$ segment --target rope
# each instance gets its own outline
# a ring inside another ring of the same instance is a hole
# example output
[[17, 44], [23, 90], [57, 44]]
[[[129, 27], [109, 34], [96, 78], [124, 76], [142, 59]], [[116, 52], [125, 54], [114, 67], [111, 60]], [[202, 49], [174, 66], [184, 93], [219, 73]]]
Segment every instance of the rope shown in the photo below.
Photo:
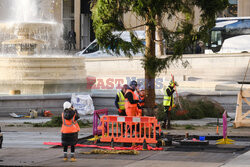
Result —
[[[105, 146], [91, 145], [77, 144], [74, 146], [79, 147], [93, 148], [97, 148], [109, 150], [135, 150], [139, 151], [143, 150], [143, 146], [141, 145], [139, 145], [135, 146], [137, 145], [130, 147], [116, 147], [112, 148], [111, 146]], [[161, 147], [153, 147], [149, 145], [147, 145], [147, 150], [157, 151], [161, 151], [164, 149]], [[45, 142], [42, 144], [47, 145], [62, 146], [62, 144], [57, 142]]]
[[105, 150], [99, 149], [95, 149], [89, 152], [80, 152], [80, 154], [122, 154], [133, 155], [137, 155], [140, 153], [136, 150]]

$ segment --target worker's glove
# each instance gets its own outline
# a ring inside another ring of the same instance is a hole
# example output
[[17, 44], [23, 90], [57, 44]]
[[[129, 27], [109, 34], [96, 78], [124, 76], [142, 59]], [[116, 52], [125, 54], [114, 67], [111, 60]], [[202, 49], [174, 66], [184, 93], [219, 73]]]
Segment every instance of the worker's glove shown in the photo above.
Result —
[[118, 109], [119, 113], [122, 113], [122, 110], [120, 109]]
[[139, 98], [139, 103], [143, 103], [145, 101], [140, 99]]

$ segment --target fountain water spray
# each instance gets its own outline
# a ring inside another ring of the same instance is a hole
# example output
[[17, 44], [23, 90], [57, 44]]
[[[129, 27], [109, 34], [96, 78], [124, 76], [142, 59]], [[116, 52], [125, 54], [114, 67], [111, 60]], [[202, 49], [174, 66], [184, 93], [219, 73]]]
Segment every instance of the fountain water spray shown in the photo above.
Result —
[[[52, 13], [47, 11], [50, 10], [51, 12], [51, 7], [47, 6], [53, 4], [51, 1], [45, 0], [11, 0], [9, 6], [10, 4], [11, 8], [10, 12], [13, 17], [7, 21], [0, 22], [0, 30], [6, 34], [8, 34], [11, 36], [9, 40], [5, 38], [2, 42], [3, 45], [8, 45], [6, 47], [15, 46], [17, 55], [34, 55], [38, 49], [38, 52], [42, 52], [40, 48], [46, 49], [51, 48], [58, 48], [60, 44], [59, 45], [59, 41], [63, 41], [62, 36], [63, 29], [61, 25], [51, 20], [52, 16], [51, 18]], [[47, 9], [45, 11], [44, 5]], [[13, 40], [13, 34], [15, 37]], [[50, 38], [53, 36], [55, 38]], [[47, 13], [45, 17], [45, 13]]]
[[[4, 51], [0, 57], [0, 94], [7, 94], [12, 90], [20, 90], [21, 94], [38, 94], [40, 95], [47, 94], [70, 93], [85, 92], [87, 81], [85, 66], [83, 57], [77, 57], [61, 54], [53, 55], [55, 54], [49, 54], [47, 48], [50, 48], [58, 53], [58, 40], [61, 37], [63, 28], [58, 23], [54, 22], [52, 18], [53, 12], [50, 11], [55, 7], [55, 3], [60, 1], [44, 0], [0, 0], [0, 7], [4, 5], [10, 5], [7, 7], [13, 10], [9, 12], [12, 18], [7, 20], [0, 21], [0, 37], [3, 50]], [[9, 48], [16, 50], [11, 52]], [[2, 2], [6, 2], [3, 5]], [[17, 52], [14, 55], [13, 52]]]

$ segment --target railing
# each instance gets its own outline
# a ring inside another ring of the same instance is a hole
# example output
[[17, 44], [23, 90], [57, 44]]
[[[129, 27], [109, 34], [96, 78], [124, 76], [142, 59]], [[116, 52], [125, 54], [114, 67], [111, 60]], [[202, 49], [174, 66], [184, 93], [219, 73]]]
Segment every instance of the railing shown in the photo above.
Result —
[[104, 116], [100, 119], [101, 121], [101, 125], [99, 128], [102, 132], [102, 136], [100, 140], [102, 142], [111, 142], [132, 143], [157, 143], [157, 136], [156, 131], [158, 130], [160, 136], [161, 132], [161, 128], [160, 125], [155, 117], [139, 117], [117, 116]]

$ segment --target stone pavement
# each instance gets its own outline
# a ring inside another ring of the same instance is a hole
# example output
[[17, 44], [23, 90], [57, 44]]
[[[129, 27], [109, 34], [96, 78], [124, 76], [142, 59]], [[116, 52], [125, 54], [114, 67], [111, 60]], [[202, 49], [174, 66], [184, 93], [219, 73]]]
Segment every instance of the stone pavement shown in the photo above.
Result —
[[[211, 150], [192, 150], [152, 151], [140, 151], [140, 155], [122, 155], [104, 154], [94, 155], [80, 154], [81, 152], [85, 152], [91, 150], [90, 148], [76, 148], [77, 156], [77, 162], [62, 162], [63, 153], [62, 148], [52, 148], [49, 146], [43, 146], [44, 141], [60, 142], [60, 128], [36, 128], [32, 127], [28, 124], [21, 124], [21, 119], [0, 118], [0, 124], [2, 128], [4, 138], [3, 149], [0, 149], [0, 166], [73, 166], [104, 167], [102, 166], [118, 167], [122, 166], [129, 167], [160, 167], [164, 166], [173, 167], [193, 167], [244, 167], [250, 166], [250, 151], [244, 153], [244, 151], [227, 151], [227, 149]], [[215, 133], [215, 127], [207, 127], [199, 126], [189, 130], [179, 126], [175, 126], [174, 129], [167, 131], [171, 134], [184, 134], [188, 131], [190, 135], [206, 135]], [[234, 136], [250, 136], [249, 128], [245, 128], [233, 129], [229, 126], [228, 134]], [[175, 124], [184, 125], [192, 123], [199, 125], [205, 125], [202, 123], [208, 123], [215, 120], [206, 118], [206, 119], [190, 121], [176, 121]], [[82, 128], [79, 137], [81, 138], [90, 135], [92, 131], [92, 128]], [[247, 137], [244, 141], [237, 141], [235, 145], [241, 145], [250, 146], [250, 142]], [[42, 122], [47, 120], [35, 119], [31, 122]], [[220, 134], [222, 134], [222, 128], [219, 128]], [[214, 140], [209, 143], [214, 144]], [[25, 118], [23, 121], [28, 122]]]
[[250, 151], [247, 152], [231, 160], [225, 164], [220, 167], [249, 167], [250, 165]]
[[177, 167], [185, 165], [187, 167], [218, 167], [225, 164], [228, 160], [237, 156], [237, 155], [231, 153], [227, 153], [221, 154], [222, 153], [197, 152], [161, 151], [141, 151], [139, 155], [110, 155], [106, 154], [94, 155], [83, 155], [78, 153], [85, 149], [77, 148], [77, 162], [63, 162], [63, 156], [62, 148], [48, 148], [50, 149], [42, 148], [5, 148], [0, 150], [0, 166], [8, 165], [9, 166], [78, 166], [99, 167], [108, 166], [113, 167], [117, 166], [136, 167], [140, 166], [144, 167], [161, 166], [166, 166]]
[[234, 153], [225, 153], [203, 152], [195, 152], [187, 151], [189, 152], [171, 151], [159, 151], [155, 152], [151, 151], [141, 151], [139, 155], [109, 155], [105, 154], [95, 155], [83, 155], [78, 153], [85, 150], [81, 148], [77, 148], [77, 162], [63, 162], [62, 153], [62, 148], [5, 148], [0, 150], [0, 166], [66, 166], [72, 166], [101, 167], [105, 166], [114, 167], [118, 167], [122, 166], [127, 167], [160, 167], [164, 166], [175, 167], [184, 167], [182, 166], [188, 167], [248, 167], [250, 163], [250, 152], [247, 152], [241, 155], [238, 155]]

